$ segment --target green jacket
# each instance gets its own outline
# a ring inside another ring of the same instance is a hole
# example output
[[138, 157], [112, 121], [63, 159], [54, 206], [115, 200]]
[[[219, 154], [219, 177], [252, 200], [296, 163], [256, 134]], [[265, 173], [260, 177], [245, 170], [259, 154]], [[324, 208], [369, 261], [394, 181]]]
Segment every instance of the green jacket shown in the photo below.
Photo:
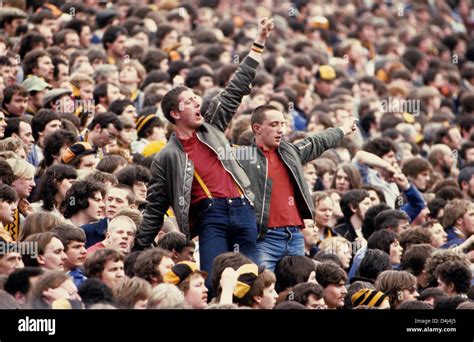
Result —
[[[134, 249], [139, 250], [149, 247], [163, 225], [164, 216], [170, 205], [173, 209], [180, 231], [190, 238], [191, 234], [189, 222], [189, 213], [191, 202], [191, 194], [194, 175], [194, 164], [188, 157], [179, 139], [173, 133], [168, 143], [155, 157], [151, 167], [151, 179], [148, 186], [147, 202], [142, 223], [139, 228], [136, 236]], [[258, 62], [250, 57], [246, 57], [242, 62], [227, 86], [211, 103], [204, 116], [205, 122], [197, 131], [197, 138], [207, 145], [219, 156], [223, 150], [230, 149], [229, 143], [224, 134], [227, 127], [241, 103], [243, 96], [250, 93], [250, 85], [254, 77]], [[253, 201], [254, 196], [250, 188], [250, 181], [240, 164], [234, 158], [220, 159], [223, 166], [231, 175], [249, 201]]]
[[[338, 128], [330, 128], [313, 135], [295, 144], [282, 141], [277, 151], [282, 160], [286, 165], [295, 184], [295, 196], [296, 204], [299, 209], [303, 219], [313, 219], [314, 213], [314, 204], [304, 178], [303, 165], [313, 160], [327, 150], [336, 147], [343, 138], [344, 134], [342, 130]], [[254, 149], [257, 153], [245, 153], [244, 150], [249, 148], [247, 146], [238, 148], [236, 152], [240, 162], [248, 176], [252, 180], [251, 187], [251, 191], [255, 194], [254, 207], [259, 233], [258, 237], [260, 240], [264, 238], [267, 232], [268, 228], [270, 201], [272, 193], [272, 181], [268, 176], [267, 160], [261, 149], [257, 146], [254, 139], [250, 148]], [[251, 155], [256, 155], [255, 159], [242, 157]]]

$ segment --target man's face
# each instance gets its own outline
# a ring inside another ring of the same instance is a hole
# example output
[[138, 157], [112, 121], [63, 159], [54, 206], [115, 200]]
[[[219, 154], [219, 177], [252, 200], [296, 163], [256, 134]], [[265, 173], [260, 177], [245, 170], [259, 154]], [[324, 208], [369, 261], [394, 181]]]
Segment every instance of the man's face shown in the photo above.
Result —
[[305, 227], [302, 231], [304, 239], [305, 246], [309, 246], [310, 247], [316, 245], [319, 240], [318, 235], [318, 230], [316, 226], [313, 221], [313, 220], [309, 219], [305, 219], [304, 221]]
[[80, 43], [82, 47], [87, 48], [91, 45], [92, 34], [89, 26], [83, 26], [80, 35]]
[[463, 216], [463, 222], [461, 227], [459, 227], [463, 232], [466, 237], [466, 238], [474, 234], [474, 208], [470, 207], [467, 211]]
[[72, 33], [73, 32], [66, 34], [65, 39], [65, 45], [67, 46], [71, 46], [80, 47], [80, 41], [79, 36], [76, 32]]
[[120, 82], [126, 84], [138, 84], [140, 81], [137, 71], [132, 65], [125, 65], [120, 72]]
[[350, 244], [346, 243], [348, 244], [341, 244], [341, 245], [337, 247], [337, 255], [341, 261], [342, 265], [342, 268], [346, 270], [349, 268], [352, 257], [351, 248]]
[[90, 222], [97, 221], [100, 219], [102, 213], [105, 206], [103, 200], [102, 196], [100, 192], [98, 192], [94, 194], [92, 198], [88, 198], [89, 207], [85, 209], [85, 213], [87, 217], [88, 217]]
[[328, 226], [330, 221], [333, 214], [333, 203], [331, 199], [332, 198], [327, 197], [319, 201], [316, 206], [315, 215], [315, 222], [318, 228], [324, 228]]
[[82, 83], [80, 87], [80, 92], [79, 90], [80, 96], [80, 98], [84, 101], [88, 101], [93, 100], [93, 95], [94, 85], [89, 83]]
[[367, 211], [372, 205], [370, 198], [371, 197], [365, 197], [363, 201], [359, 203], [358, 208], [356, 213], [359, 217], [362, 221], [363, 220]]
[[114, 126], [111, 122], [107, 127], [108, 128], [100, 128], [99, 124], [97, 124], [95, 129], [96, 137], [93, 142], [96, 147], [102, 148], [110, 144], [115, 141], [119, 134], [119, 132]]
[[146, 202], [147, 191], [147, 187], [145, 183], [140, 181], [133, 183], [133, 190], [136, 197], [136, 202], [140, 204]]
[[16, 80], [14, 71], [12, 66], [4, 65], [5, 66], [0, 66], [0, 75], [3, 79], [6, 86], [10, 86], [16, 83]]
[[270, 110], [265, 113], [265, 117], [261, 125], [255, 123], [253, 128], [255, 135], [260, 139], [263, 146], [269, 149], [273, 149], [277, 148], [280, 144], [282, 140], [286, 130], [286, 120], [284, 116], [281, 112], [274, 110]]
[[39, 134], [44, 138], [45, 138], [54, 132], [61, 129], [62, 127], [61, 121], [59, 120], [52, 120], [45, 125], [45, 128], [43, 132]]
[[394, 227], [394, 231], [399, 234], [400, 234], [409, 229], [410, 228], [410, 224], [408, 220], [400, 220], [396, 227]]
[[114, 101], [121, 98], [122, 96], [119, 90], [119, 88], [112, 84], [109, 84], [107, 87], [107, 99], [108, 103], [106, 104], [109, 104]]
[[474, 148], [470, 148], [466, 150], [465, 157], [466, 163], [469, 163], [474, 161]]
[[468, 183], [463, 181], [461, 185], [461, 189], [466, 192], [470, 198], [467, 199], [474, 199], [474, 177], [471, 177], [471, 178]]
[[174, 265], [172, 258], [168, 257], [163, 257], [157, 268], [157, 270], [159, 273], [159, 277], [162, 279], [167, 272], [171, 270], [171, 269]]
[[113, 290], [119, 286], [124, 279], [125, 275], [124, 270], [124, 264], [122, 260], [114, 261], [109, 259], [104, 266], [104, 271], [102, 272], [100, 280], [111, 289]]
[[334, 90], [335, 88], [335, 83], [332, 81], [317, 80], [314, 86], [315, 86], [315, 90], [317, 94], [321, 96], [323, 98], [328, 98]]
[[398, 165], [398, 161], [397, 161], [395, 152], [393, 151], [391, 151], [382, 156], [382, 160], [383, 159], [391, 165]]
[[12, 96], [10, 103], [6, 104], [5, 105], [6, 108], [12, 115], [16, 117], [20, 117], [25, 114], [28, 104], [28, 96], [23, 96], [18, 93], [17, 93]]
[[127, 105], [122, 113], [122, 116], [125, 117], [130, 118], [133, 122], [137, 116], [137, 112], [136, 108], [132, 105]]
[[185, 294], [185, 302], [194, 309], [202, 309], [207, 306], [208, 290], [205, 284], [205, 279], [201, 275], [197, 274], [196, 275], [192, 275], [190, 280], [189, 289]]
[[40, 34], [44, 36], [48, 44], [48, 46], [52, 46], [54, 45], [53, 34], [52, 30], [48, 27], [44, 25], [37, 25], [36, 28]]
[[429, 169], [425, 171], [421, 172], [413, 179], [413, 183], [414, 183], [418, 190], [422, 191], [426, 191], [429, 183], [431, 181], [431, 177]]
[[25, 199], [29, 197], [31, 193], [32, 190], [35, 186], [36, 185], [33, 177], [27, 178], [29, 177], [22, 177], [20, 178], [15, 180], [12, 184], [12, 185], [15, 189], [19, 198], [21, 199]]
[[396, 265], [400, 264], [402, 255], [403, 249], [398, 240], [396, 240], [390, 244], [390, 261], [392, 265]]
[[25, 122], [20, 122], [19, 129], [19, 137], [22, 142], [30, 149], [33, 144], [35, 141], [32, 135], [32, 130], [31, 125]]
[[360, 97], [363, 98], [376, 97], [377, 95], [374, 88], [372, 84], [366, 83], [360, 83], [359, 86]]
[[14, 220], [14, 214], [17, 207], [17, 206], [15, 202], [10, 202], [2, 200], [0, 203], [0, 220], [3, 225], [7, 225], [13, 222]]
[[127, 199], [128, 191], [124, 189], [116, 188], [109, 188], [105, 201], [106, 209], [106, 214], [107, 218], [111, 220], [116, 216], [118, 212], [124, 209], [130, 208], [130, 204]]
[[377, 194], [374, 190], [368, 190], [369, 196], [371, 200], [372, 206], [373, 206], [377, 205], [381, 203], [379, 198]]
[[53, 81], [53, 78], [54, 66], [50, 57], [48, 56], [43, 56], [37, 59], [37, 67], [33, 68], [33, 72], [36, 76], [44, 78], [48, 83], [49, 82]]
[[80, 241], [73, 241], [68, 244], [67, 249], [65, 252], [67, 259], [64, 265], [66, 271], [68, 271], [83, 265], [86, 258], [86, 252], [85, 243]]
[[304, 177], [309, 189], [311, 190], [313, 189], [318, 177], [317, 178], [317, 174], [315, 166], [311, 163], [308, 163], [303, 166], [304, 173]]
[[198, 87], [200, 91], [204, 94], [206, 90], [211, 88], [214, 86], [214, 82], [212, 77], [208, 76], [204, 76], [199, 79], [199, 85]]
[[324, 288], [324, 300], [326, 304], [329, 309], [333, 309], [341, 307], [344, 305], [344, 298], [347, 293], [347, 291], [344, 285], [344, 281], [342, 281], [338, 284], [331, 284]]
[[276, 291], [275, 290], [275, 285], [274, 283], [267, 287], [263, 290], [263, 294], [260, 301], [259, 306], [260, 309], [267, 309], [269, 310], [274, 308], [278, 295]]
[[204, 120], [200, 110], [202, 102], [202, 98], [194, 93], [190, 90], [187, 90], [182, 92], [179, 96], [179, 108], [177, 112], [173, 112], [178, 115], [175, 119], [179, 125], [185, 128], [190, 129], [197, 129], [203, 124]]
[[97, 158], [95, 154], [91, 154], [81, 157], [79, 164], [77, 168], [83, 170], [81, 169], [90, 170], [95, 170], [95, 169], [97, 162]]
[[57, 65], [58, 69], [58, 75], [56, 79], [54, 80], [58, 83], [57, 84], [61, 85], [61, 84], [69, 79], [69, 67], [66, 65], [62, 63], [61, 63]]
[[4, 113], [1, 110], [0, 112], [0, 139], [4, 138], [5, 130], [8, 124], [7, 124]]
[[306, 307], [309, 309], [319, 309], [319, 310], [323, 309], [327, 309], [327, 305], [325, 304], [324, 299], [323, 297], [319, 299], [313, 294], [312, 294], [310, 295], [309, 295], [307, 300]]
[[132, 246], [133, 241], [135, 237], [136, 225], [132, 222], [123, 220], [119, 223], [120, 227], [110, 227], [106, 234], [107, 241], [110, 243], [110, 247], [119, 249], [122, 253], [126, 254], [130, 253]]
[[177, 263], [183, 261], [188, 261], [195, 262], [194, 254], [195, 250], [196, 249], [190, 246], [187, 246], [183, 248], [181, 252], [177, 252], [176, 254], [175, 263]]
[[435, 223], [430, 229], [429, 227], [429, 231], [431, 235], [431, 245], [432, 245], [436, 248], [438, 248], [443, 245], [447, 242], [447, 234], [444, 229], [442, 225], [438, 223]]
[[47, 89], [44, 89], [44, 90], [36, 92], [35, 94], [31, 93], [29, 95], [29, 102], [32, 107], [39, 109], [37, 108], [42, 108], [44, 96], [47, 91]]
[[117, 57], [122, 57], [125, 55], [126, 49], [125, 43], [126, 39], [126, 36], [124, 35], [119, 35], [116, 40], [109, 46], [112, 53], [114, 55]]
[[60, 271], [64, 271], [64, 265], [67, 259], [67, 257], [64, 251], [64, 247], [61, 241], [57, 238], [53, 237], [50, 242], [46, 246], [43, 255], [38, 255], [37, 259], [39, 264], [44, 268], [49, 270]]
[[335, 179], [335, 186], [336, 190], [343, 192], [346, 192], [350, 190], [351, 186], [349, 177], [346, 172], [342, 169], [340, 169], [336, 172]]
[[17, 269], [25, 267], [24, 266], [24, 264], [22, 260], [21, 254], [17, 252], [10, 252], [12, 253], [7, 253], [3, 255], [0, 255], [0, 275], [9, 275], [14, 271]]

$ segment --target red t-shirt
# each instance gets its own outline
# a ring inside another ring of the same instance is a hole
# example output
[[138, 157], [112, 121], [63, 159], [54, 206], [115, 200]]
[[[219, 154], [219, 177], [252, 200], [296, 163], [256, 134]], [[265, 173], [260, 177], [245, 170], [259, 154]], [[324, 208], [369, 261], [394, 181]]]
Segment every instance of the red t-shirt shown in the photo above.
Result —
[[303, 221], [296, 204], [295, 193], [295, 185], [293, 181], [290, 172], [285, 164], [281, 159], [276, 150], [270, 151], [265, 151], [263, 148], [262, 150], [268, 161], [268, 178], [272, 180], [272, 193], [270, 201], [269, 220], [268, 227], [299, 226], [303, 226]]
[[[240, 197], [237, 186], [232, 177], [224, 168], [216, 153], [209, 147], [198, 139], [195, 132], [192, 137], [187, 139], [182, 139], [178, 137], [183, 145], [185, 151], [188, 155], [189, 159], [193, 161], [195, 169], [209, 190], [213, 198], [231, 198]], [[192, 186], [191, 205], [194, 206], [202, 200], [208, 198], [205, 192], [195, 177], [194, 177]]]

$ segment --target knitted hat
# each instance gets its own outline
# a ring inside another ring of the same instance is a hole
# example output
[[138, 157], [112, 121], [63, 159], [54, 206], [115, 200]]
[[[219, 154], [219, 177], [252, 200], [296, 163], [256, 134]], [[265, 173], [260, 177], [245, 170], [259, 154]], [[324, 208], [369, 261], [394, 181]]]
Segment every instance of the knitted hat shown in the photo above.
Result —
[[183, 281], [189, 276], [194, 273], [197, 273], [203, 276], [203, 279], [207, 277], [208, 273], [200, 270], [199, 269], [196, 263], [188, 261], [183, 261], [174, 265], [171, 270], [166, 273], [164, 277], [164, 283], [168, 283], [178, 285]]
[[259, 273], [258, 266], [255, 264], [244, 264], [236, 271], [238, 276], [237, 277], [237, 283], [233, 293], [236, 298], [242, 299], [250, 291], [251, 287], [257, 278]]
[[366, 289], [362, 289], [357, 292], [353, 294], [351, 298], [353, 306], [356, 307], [360, 305], [365, 305], [371, 307], [378, 307], [382, 304], [385, 299], [389, 297], [382, 292], [374, 290]]
[[334, 68], [330, 65], [321, 65], [318, 69], [315, 76], [317, 80], [332, 81], [335, 79], [336, 79], [336, 72]]
[[65, 164], [69, 164], [70, 163], [77, 157], [79, 157], [96, 153], [96, 152], [95, 148], [94, 150], [91, 144], [86, 142], [77, 142], [72, 145], [63, 153], [61, 157], [61, 161]]
[[140, 132], [142, 131], [150, 125], [159, 122], [159, 118], [153, 113], [154, 114], [142, 115], [140, 116], [135, 119], [136, 127], [137, 134], [140, 136]]

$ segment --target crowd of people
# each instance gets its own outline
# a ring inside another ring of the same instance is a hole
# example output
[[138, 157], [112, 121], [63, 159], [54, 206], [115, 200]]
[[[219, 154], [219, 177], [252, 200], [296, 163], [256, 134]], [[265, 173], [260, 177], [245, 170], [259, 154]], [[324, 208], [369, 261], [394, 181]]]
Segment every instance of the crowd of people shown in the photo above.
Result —
[[144, 2], [133, 0], [42, 0], [28, 1], [4, 0], [0, 12], [0, 308], [70, 309], [203, 309], [207, 308], [298, 309], [474, 309], [474, 8], [471, 1], [257, 0], [160, 0]]

